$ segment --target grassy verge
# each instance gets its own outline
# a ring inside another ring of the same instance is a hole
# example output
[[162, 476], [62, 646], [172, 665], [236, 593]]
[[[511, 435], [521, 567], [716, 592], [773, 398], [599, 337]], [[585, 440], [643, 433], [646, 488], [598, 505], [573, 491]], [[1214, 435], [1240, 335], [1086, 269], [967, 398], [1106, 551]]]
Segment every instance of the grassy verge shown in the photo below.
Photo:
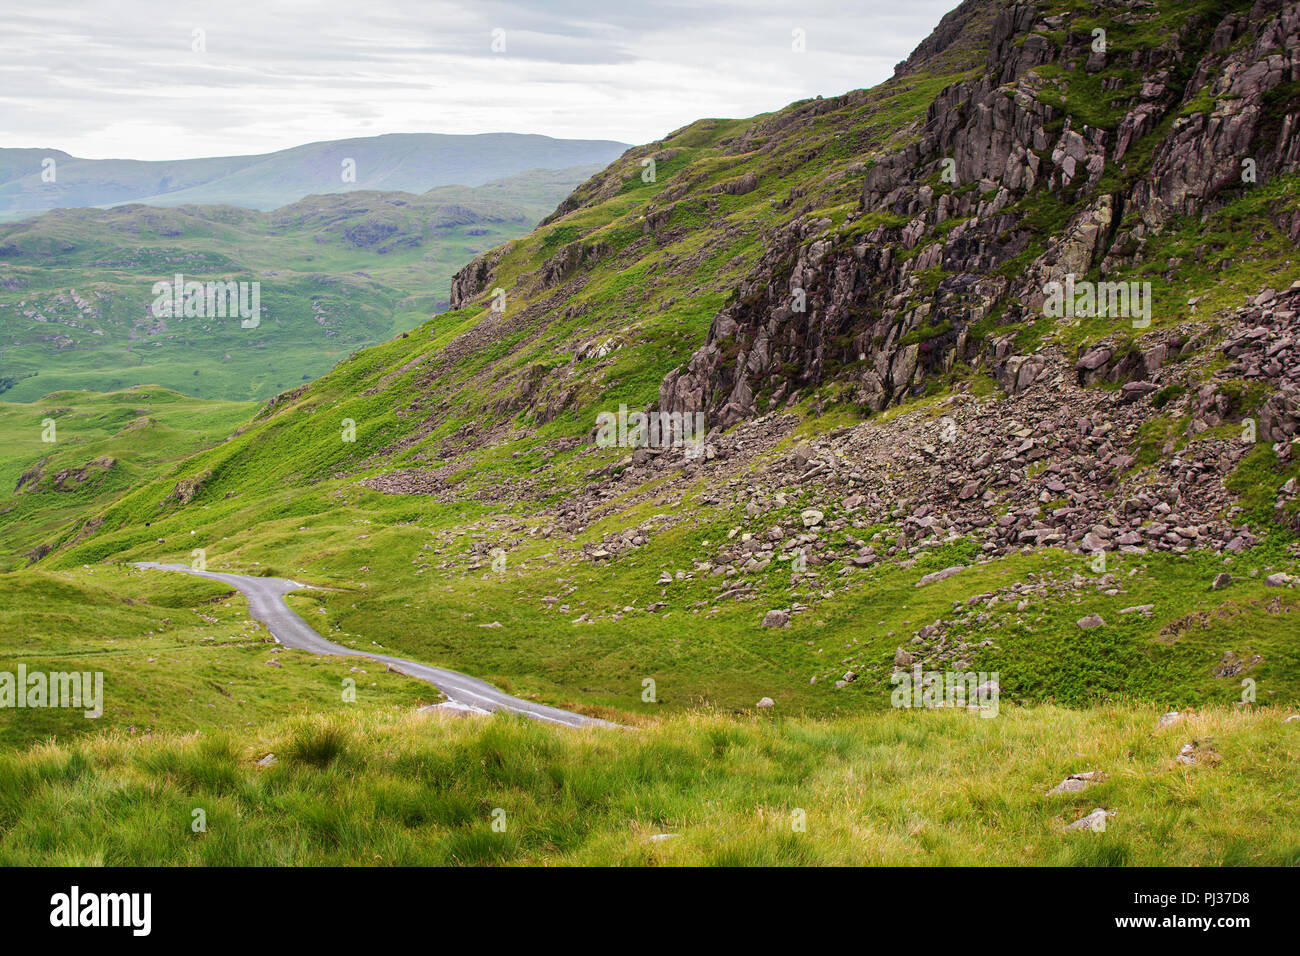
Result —
[[[290, 715], [304, 715], [348, 709], [410, 709], [440, 698], [431, 686], [386, 671], [372, 662], [320, 657], [281, 648], [259, 624], [247, 616], [245, 600], [223, 585], [186, 575], [133, 572], [103, 568], [69, 573], [19, 572], [0, 576], [6, 599], [0, 606], [0, 671], [16, 675], [21, 664], [33, 672], [98, 672], [103, 674], [103, 716], [86, 718], [82, 708], [0, 708], [0, 747], [24, 747], [44, 740], [68, 741], [111, 731], [127, 738], [155, 733], [245, 728]], [[345, 680], [355, 681], [355, 702], [343, 701]]]
[[[725, 865], [815, 864], [1294, 865], [1300, 862], [1300, 722], [1284, 723], [1276, 712], [1209, 711], [1157, 732], [1158, 708], [1121, 706], [1074, 710], [1049, 707], [1005, 709], [993, 720], [962, 711], [903, 711], [828, 720], [758, 718], [743, 721], [703, 714], [674, 717], [633, 732], [560, 730], [510, 718], [469, 719], [352, 713], [299, 719], [239, 735], [160, 735], [137, 741], [118, 734], [0, 755], [0, 864], [213, 865], [316, 864], [702, 864]], [[1065, 776], [1087, 770], [1102, 771], [1107, 779], [1082, 793], [1046, 796]], [[1115, 812], [1104, 832], [1063, 832], [1063, 827], [1099, 807]], [[1175, 757], [1186, 743], [1195, 742], [1197, 763], [1181, 764]], [[273, 767], [256, 764], [270, 751], [278, 757]]]

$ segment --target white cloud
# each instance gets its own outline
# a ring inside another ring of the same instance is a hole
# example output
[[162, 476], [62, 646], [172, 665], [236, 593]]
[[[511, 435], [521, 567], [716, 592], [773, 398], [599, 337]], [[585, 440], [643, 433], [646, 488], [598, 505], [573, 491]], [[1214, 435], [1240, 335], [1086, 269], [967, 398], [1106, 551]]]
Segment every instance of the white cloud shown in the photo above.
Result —
[[[11, 15], [0, 38], [0, 140], [7, 146], [58, 148], [80, 156], [161, 159], [265, 152], [313, 141], [390, 132], [524, 132], [643, 143], [705, 116], [742, 117], [777, 109], [794, 100], [875, 85], [926, 36], [955, 0], [844, 3], [840, 0], [771, 0], [483, 2], [479, 0], [327, 0], [270, 3], [239, 0], [194, 5], [138, 0], [101, 4], [88, 0], [51, 0]], [[806, 30], [807, 53], [791, 51], [791, 30]], [[505, 30], [506, 53], [491, 52], [491, 31]], [[192, 30], [205, 30], [206, 52], [192, 53]]]

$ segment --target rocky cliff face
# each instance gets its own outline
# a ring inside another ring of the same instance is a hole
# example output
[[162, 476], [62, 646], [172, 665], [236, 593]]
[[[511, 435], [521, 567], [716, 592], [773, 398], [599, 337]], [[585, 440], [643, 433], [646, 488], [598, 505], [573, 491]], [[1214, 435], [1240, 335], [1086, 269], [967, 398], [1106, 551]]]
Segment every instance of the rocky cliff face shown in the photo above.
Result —
[[508, 246], [501, 246], [477, 257], [453, 276], [450, 287], [449, 304], [451, 309], [458, 309], [488, 288], [494, 266]]
[[[1205, 214], [1265, 182], [1300, 169], [1300, 4], [1264, 0], [1222, 15], [1192, 11], [1156, 43], [1127, 43], [1128, 36], [1160, 27], [1154, 5], [1140, 2], [1103, 3], [1109, 28], [1099, 44], [1095, 17], [1051, 13], [1046, 4], [1014, 4], [995, 9], [982, 74], [941, 90], [910, 142], [877, 160], [864, 175], [860, 208], [842, 228], [806, 217], [771, 235], [767, 253], [713, 321], [705, 345], [662, 383], [659, 405], [668, 412], [706, 412], [712, 425], [724, 428], [769, 408], [798, 389], [835, 380], [852, 384], [860, 401], [876, 411], [924, 390], [929, 379], [958, 363], [987, 363], [1013, 394], [1029, 386], [1047, 363], [1016, 352], [996, 328], [1041, 316], [1047, 283], [1072, 275], [1105, 277], [1143, 266], [1148, 242], [1177, 218]], [[899, 71], [905, 77], [926, 57], [941, 55], [988, 4], [961, 6]], [[1300, 214], [1291, 214], [1284, 227], [1300, 237]], [[1162, 302], [1166, 313], [1184, 306]]]
[[[593, 456], [596, 413], [624, 404], [684, 416], [704, 413], [710, 430], [704, 455], [692, 458], [649, 447], [587, 469], [556, 527], [570, 534], [642, 494], [669, 501], [675, 489], [709, 488], [703, 507], [762, 506], [752, 495], [785, 496], [847, 523], [909, 526], [893, 556], [911, 555], [921, 541], [977, 540], [990, 556], [1042, 545], [1084, 551], [1238, 551], [1260, 540], [1269, 522], [1251, 488], [1293, 468], [1300, 428], [1300, 257], [1300, 2], [1110, 0], [1081, 13], [1058, 1], [966, 0], [881, 88], [802, 102], [755, 120], [703, 120], [630, 154], [580, 187], [535, 234], [480, 257], [457, 276], [455, 304], [483, 310], [483, 321], [439, 348], [424, 367], [439, 372], [476, 356], [472, 371], [440, 380], [446, 394], [480, 396], [467, 442], [552, 427], [556, 455]], [[1128, 308], [1108, 317], [1053, 310], [1053, 289], [1080, 283], [1129, 295]], [[750, 573], [777, 559], [772, 540], [700, 555], [712, 576]], [[370, 481], [373, 488], [464, 497], [463, 483], [430, 481], [418, 459], [401, 476]], [[485, 500], [543, 493], [528, 481], [478, 487]], [[1294, 486], [1263, 510], [1294, 526]], [[412, 403], [411, 416], [426, 416], [417, 439], [446, 428], [447, 411], [428, 416]], [[452, 461], [464, 450], [449, 437], [424, 460]], [[488, 289], [507, 288], [509, 312], [488, 313]], [[785, 445], [800, 428], [811, 437], [788, 459]], [[421, 390], [433, 391], [433, 372], [421, 371]], [[951, 435], [934, 424], [946, 408]]]

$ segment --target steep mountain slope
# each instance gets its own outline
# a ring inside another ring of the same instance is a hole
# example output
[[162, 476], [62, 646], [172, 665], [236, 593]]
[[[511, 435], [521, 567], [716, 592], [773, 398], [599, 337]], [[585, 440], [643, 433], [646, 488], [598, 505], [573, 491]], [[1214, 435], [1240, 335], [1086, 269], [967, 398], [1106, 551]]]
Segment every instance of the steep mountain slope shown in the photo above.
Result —
[[[12, 218], [58, 207], [104, 206], [138, 203], [160, 206], [192, 204], [231, 204], [265, 210], [278, 208], [313, 194], [370, 190], [421, 192], [443, 185], [477, 186], [529, 170], [607, 163], [626, 149], [626, 144], [596, 140], [559, 140], [540, 135], [497, 133], [475, 135], [397, 134], [314, 143], [266, 154], [170, 161], [94, 160], [77, 158], [59, 150], [0, 149], [0, 218]], [[52, 181], [46, 160], [54, 162]], [[344, 162], [352, 163], [346, 180]]]
[[[231, 206], [182, 206], [171, 210], [130, 204], [107, 210], [60, 210], [0, 228], [0, 393], [8, 400], [31, 401], [59, 389], [115, 390], [154, 382], [199, 397], [234, 399], [264, 398], [325, 372], [345, 354], [410, 328], [447, 305], [451, 275], [476, 253], [506, 239], [524, 234], [595, 168], [534, 170], [477, 187], [443, 186], [419, 195], [371, 191], [312, 196], [268, 213]], [[256, 328], [244, 328], [237, 317], [155, 315], [155, 282], [172, 282], [176, 273], [197, 281], [258, 281], [262, 314]]]
[[[1300, 692], [1296, 591], [1300, 303], [1300, 3], [1108, 2], [966, 0], [880, 88], [805, 102], [751, 120], [703, 120], [627, 155], [581, 185], [534, 233], [485, 252], [452, 280], [450, 311], [266, 404], [249, 426], [97, 516], [50, 539], [49, 568], [123, 559], [183, 559], [196, 538], [209, 543], [214, 565], [269, 565], [352, 590], [314, 598], [329, 625], [383, 636], [389, 647], [596, 714], [709, 704], [740, 710], [765, 695], [784, 708], [816, 712], [888, 706], [891, 670], [914, 666], [998, 673], [1007, 700], [1082, 704], [1128, 696], [1169, 704], [1290, 703]], [[704, 447], [608, 447], [599, 441], [598, 416], [626, 406], [678, 415], [706, 417]], [[1138, 282], [1117, 308], [1052, 310], [1053, 283]]]

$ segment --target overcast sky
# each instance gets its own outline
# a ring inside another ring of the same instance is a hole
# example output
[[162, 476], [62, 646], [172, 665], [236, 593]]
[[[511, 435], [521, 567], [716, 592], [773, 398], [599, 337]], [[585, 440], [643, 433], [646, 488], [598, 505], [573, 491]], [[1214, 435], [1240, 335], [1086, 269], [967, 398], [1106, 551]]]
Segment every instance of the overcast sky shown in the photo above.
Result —
[[[88, 158], [162, 159], [259, 153], [322, 140], [396, 132], [474, 133], [503, 131], [645, 143], [701, 117], [747, 117], [814, 95], [832, 95], [882, 82], [958, 0], [801, 0], [639, 0], [496, 2], [489, 0], [233, 0], [217, 3], [140, 0], [51, 0], [21, 5], [8, 0], [0, 30], [0, 146], [54, 148]], [[795, 30], [803, 31], [805, 52], [795, 52]]]

